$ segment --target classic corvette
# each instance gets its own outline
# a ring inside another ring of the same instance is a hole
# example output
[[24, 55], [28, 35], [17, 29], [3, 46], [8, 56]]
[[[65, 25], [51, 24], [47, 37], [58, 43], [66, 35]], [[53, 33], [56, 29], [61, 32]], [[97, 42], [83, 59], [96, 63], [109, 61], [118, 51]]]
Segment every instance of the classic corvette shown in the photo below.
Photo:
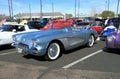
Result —
[[107, 36], [106, 42], [106, 46], [109, 50], [109, 48], [120, 49], [120, 29], [119, 27], [118, 32], [111, 33], [111, 34]]
[[3, 25], [0, 29], [0, 47], [2, 45], [11, 44], [13, 42], [12, 37], [12, 35], [19, 33], [27, 32], [32, 31], [38, 31], [35, 29], [30, 29], [28, 25], [24, 25], [23, 27], [23, 25], [15, 24], [5, 24], [7, 25]]
[[64, 27], [66, 28], [62, 28], [56, 29], [52, 28], [49, 30], [33, 32], [20, 34], [13, 35], [13, 37], [14, 43], [13, 41], [12, 46], [17, 47], [15, 48], [19, 51], [17, 52], [24, 54], [22, 55], [26, 55], [30, 54], [33, 55], [44, 56], [45, 59], [49, 61], [55, 60], [61, 56], [63, 52], [64, 51], [69, 50], [75, 48], [79, 46], [86, 45], [90, 47], [93, 46], [94, 43], [98, 36], [98, 33], [92, 30], [82, 29], [80, 29], [72, 27]]

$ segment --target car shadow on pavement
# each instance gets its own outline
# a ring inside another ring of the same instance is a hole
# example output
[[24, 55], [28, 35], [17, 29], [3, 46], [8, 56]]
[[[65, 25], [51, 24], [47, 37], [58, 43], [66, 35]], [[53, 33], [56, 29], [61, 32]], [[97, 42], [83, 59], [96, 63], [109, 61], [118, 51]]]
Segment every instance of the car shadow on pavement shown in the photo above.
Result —
[[67, 54], [74, 53], [76, 51], [86, 48], [86, 45], [83, 46], [82, 46], [69, 50], [64, 52], [63, 54]]
[[104, 52], [116, 54], [120, 55], [120, 49], [109, 49], [105, 47], [103, 49]]
[[[34, 59], [38, 61], [48, 61], [43, 57], [45, 56], [40, 56], [30, 55], [26, 55], [22, 57], [25, 57], [23, 58], [30, 59]], [[68, 54], [75, 53], [75, 51], [78, 51], [82, 49], [86, 48], [86, 45], [82, 46], [66, 51], [62, 50], [63, 52], [61, 53], [67, 55]], [[60, 57], [58, 59], [62, 56], [61, 54]], [[95, 44], [97, 44], [96, 42]], [[88, 46], [88, 48], [89, 48], [89, 47]]]
[[26, 55], [22, 57], [25, 57], [23, 58], [30, 59], [34, 59], [38, 61], [46, 61], [44, 57], [42, 56], [38, 56], [30, 55]]
[[[42, 62], [47, 61], [44, 57], [45, 56], [40, 56], [30, 55], [31, 54], [23, 56], [24, 58], [29, 59], [34, 59], [38, 61], [44, 61]], [[68, 51], [66, 51], [62, 54], [69, 54], [81, 49], [85, 48], [87, 46], [82, 46]], [[62, 55], [58, 58], [59, 59]]]
[[[76, 51], [83, 50], [81, 49], [87, 48], [91, 48], [93, 47], [89, 47], [86, 45], [82, 45], [84, 46], [80, 46], [76, 48], [66, 51], [64, 51], [66, 52], [62, 54], [67, 54], [74, 53]], [[94, 47], [97, 43], [96, 41], [93, 46]]]
[[7, 44], [9, 45], [4, 45], [0, 46], [0, 51], [8, 49], [10, 49], [15, 48], [10, 45], [12, 44]]

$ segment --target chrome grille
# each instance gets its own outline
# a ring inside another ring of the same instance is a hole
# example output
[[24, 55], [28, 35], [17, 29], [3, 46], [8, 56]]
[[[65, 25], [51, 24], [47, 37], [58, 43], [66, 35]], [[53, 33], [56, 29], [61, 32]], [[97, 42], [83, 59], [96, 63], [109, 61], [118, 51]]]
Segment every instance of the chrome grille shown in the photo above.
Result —
[[24, 49], [28, 49], [28, 46], [24, 44], [20, 43], [18, 44], [18, 48]]

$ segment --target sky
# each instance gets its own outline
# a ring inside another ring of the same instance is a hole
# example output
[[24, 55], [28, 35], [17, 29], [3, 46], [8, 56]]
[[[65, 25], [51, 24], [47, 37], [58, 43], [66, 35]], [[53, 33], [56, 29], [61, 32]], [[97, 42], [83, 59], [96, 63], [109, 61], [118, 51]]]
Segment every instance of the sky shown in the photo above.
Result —
[[[42, 0], [42, 11], [43, 13], [52, 12], [52, 1], [53, 1], [54, 12], [58, 12], [72, 14], [74, 15], [75, 14], [75, 0], [47, 0]], [[83, 15], [91, 13], [102, 13], [102, 11], [107, 10], [108, 10], [108, 3], [107, 5], [108, 0], [83, 0], [79, 0], [79, 8], [78, 5], [78, 0], [76, 0], [77, 1], [76, 8], [76, 13], [80, 13], [78, 14]], [[29, 5], [31, 8], [31, 13], [39, 13], [40, 11], [40, 0], [12, 0], [13, 6], [13, 15], [20, 13], [26, 13], [30, 12]], [[0, 0], [0, 14], [2, 14], [9, 15], [8, 0]], [[117, 4], [118, 0], [109, 0], [110, 1], [109, 6], [109, 10], [115, 12], [116, 14], [117, 10]]]

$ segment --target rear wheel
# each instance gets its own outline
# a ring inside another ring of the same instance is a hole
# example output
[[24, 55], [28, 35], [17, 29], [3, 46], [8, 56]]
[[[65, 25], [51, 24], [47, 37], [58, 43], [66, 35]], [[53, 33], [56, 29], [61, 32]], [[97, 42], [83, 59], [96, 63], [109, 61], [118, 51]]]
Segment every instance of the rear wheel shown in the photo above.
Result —
[[92, 47], [94, 44], [95, 40], [93, 35], [90, 35], [89, 40], [87, 45], [88, 47]]
[[51, 61], [55, 60], [60, 56], [61, 52], [61, 48], [59, 44], [55, 42], [54, 42], [50, 44], [47, 50], [47, 52], [45, 56], [45, 59]]

